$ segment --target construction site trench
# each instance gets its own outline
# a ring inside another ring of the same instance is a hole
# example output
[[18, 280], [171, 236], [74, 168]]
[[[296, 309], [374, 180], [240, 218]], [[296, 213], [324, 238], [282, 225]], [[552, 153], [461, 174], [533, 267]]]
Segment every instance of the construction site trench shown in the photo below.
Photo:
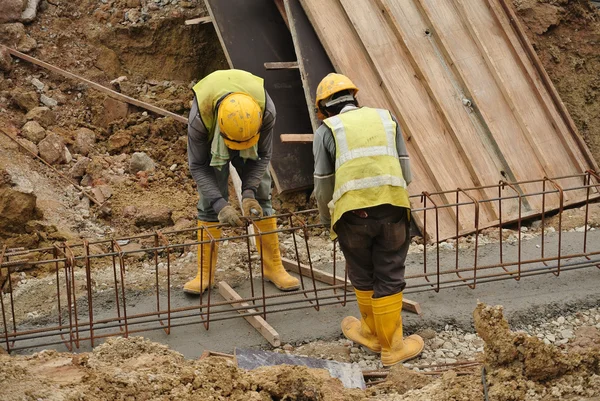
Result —
[[[600, 185], [599, 172], [588, 171], [571, 178], [540, 177], [543, 193], [526, 186], [519, 196], [506, 185], [489, 182], [500, 198], [488, 203], [513, 210], [531, 200], [557, 204], [576, 192], [590, 197], [560, 212], [547, 206], [543, 215], [527, 215], [500, 227], [483, 227], [443, 239], [431, 227], [438, 216], [436, 188], [430, 188], [431, 197], [411, 197], [416, 217], [432, 224], [412, 239], [406, 266], [408, 305], [403, 313], [405, 335], [419, 333], [426, 341], [421, 357], [386, 370], [377, 357], [342, 336], [339, 323], [347, 315], [360, 316], [345, 274], [343, 254], [320, 223], [309, 188], [282, 194], [273, 188], [273, 205], [278, 217], [278, 235], [286, 268], [304, 281], [300, 292], [285, 295], [261, 280], [260, 258], [252, 242], [260, 239], [243, 229], [223, 231], [214, 287], [201, 298], [184, 294], [181, 287], [197, 272], [197, 191], [187, 165], [187, 135], [185, 122], [115, 98], [57, 70], [66, 71], [167, 112], [187, 117], [194, 83], [214, 70], [230, 68], [204, 0], [84, 0], [79, 2], [15, 0], [0, 3], [0, 296], [3, 304], [0, 325], [0, 400], [143, 399], [324, 400], [600, 400], [600, 204], [595, 197]], [[600, 10], [589, 0], [513, 0], [510, 4], [593, 157], [600, 163]], [[367, 389], [346, 389], [326, 371], [302, 366], [267, 366], [248, 371], [235, 366], [235, 350], [255, 349], [355, 364], [363, 373]], [[478, 206], [469, 199], [474, 190], [446, 189], [465, 225], [475, 223]], [[54, 70], [42, 67], [8, 52], [9, 48], [52, 65]], [[242, 306], [223, 296], [231, 289], [250, 305]], [[262, 317], [270, 329], [252, 327]], [[230, 184], [231, 198], [235, 198], [234, 182]]]

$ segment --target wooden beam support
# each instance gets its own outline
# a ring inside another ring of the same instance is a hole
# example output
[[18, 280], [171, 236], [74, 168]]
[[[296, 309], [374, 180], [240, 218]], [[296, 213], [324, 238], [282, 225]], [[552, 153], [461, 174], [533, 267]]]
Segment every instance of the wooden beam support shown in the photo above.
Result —
[[122, 94], [75, 74], [68, 72], [57, 67], [8, 47], [1, 45], [12, 55], [36, 65], [68, 78], [80, 81], [85, 83], [91, 87], [113, 98], [133, 105], [163, 116], [172, 118], [179, 122], [186, 124], [188, 120], [186, 117], [173, 113], [150, 104], [130, 97]]
[[[331, 285], [345, 284], [345, 279], [343, 278], [321, 270], [313, 268], [312, 270], [312, 274], [314, 274], [315, 280]], [[287, 258], [282, 257], [281, 260], [286, 270], [300, 274], [307, 277], [312, 277], [311, 271], [310, 267]], [[403, 298], [403, 310], [417, 314], [421, 316], [422, 310], [418, 302]], [[352, 291], [355, 289], [350, 282], [347, 282], [347, 291]]]
[[280, 138], [282, 143], [311, 143], [313, 142], [314, 134], [281, 134]]
[[209, 16], [205, 16], [207, 17], [203, 17], [191, 19], [185, 21], [185, 25], [192, 25], [203, 24], [207, 23], [212, 22], [212, 18]]
[[297, 69], [299, 68], [298, 63], [297, 61], [294, 61], [290, 62], [265, 62], [264, 65], [265, 69], [269, 70], [290, 69]]
[[[281, 343], [279, 335], [276, 330], [260, 316], [256, 315], [254, 316], [244, 316], [245, 320], [257, 330], [269, 343], [275, 347], [279, 347]], [[231, 303], [232, 307], [249, 307], [245, 310], [238, 310], [238, 312], [242, 314], [247, 312], [252, 313], [256, 313], [257, 309], [252, 309], [248, 303], [240, 302], [242, 299], [240, 295], [227, 283], [222, 281], [218, 283], [218, 289], [221, 296]]]

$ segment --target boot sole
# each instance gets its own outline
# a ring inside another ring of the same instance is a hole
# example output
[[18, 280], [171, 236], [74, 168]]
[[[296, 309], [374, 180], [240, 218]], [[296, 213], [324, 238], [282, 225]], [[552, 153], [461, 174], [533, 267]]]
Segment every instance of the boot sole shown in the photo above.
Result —
[[410, 357], [405, 358], [393, 363], [389, 364], [387, 364], [382, 361], [382, 365], [385, 367], [391, 367], [398, 364], [403, 363], [416, 358], [417, 357], [421, 354], [422, 350], [420, 352], [413, 356], [408, 356]]
[[183, 289], [183, 292], [188, 294], [197, 295], [201, 295], [201, 292], [193, 291], [194, 290]]
[[272, 281], [270, 280], [268, 280], [266, 281], [272, 283], [275, 287], [282, 291], [284, 291], [286, 292], [298, 290], [300, 287], [300, 285], [295, 286], [293, 287], [289, 287], [287, 288], [281, 287], [276, 284]]

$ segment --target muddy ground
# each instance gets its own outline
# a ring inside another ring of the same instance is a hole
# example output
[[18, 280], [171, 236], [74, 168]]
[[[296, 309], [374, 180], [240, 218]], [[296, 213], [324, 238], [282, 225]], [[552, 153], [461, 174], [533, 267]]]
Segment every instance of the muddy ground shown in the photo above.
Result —
[[[35, 248], [66, 240], [70, 241], [147, 233], [159, 229], [194, 227], [197, 194], [186, 164], [186, 126], [113, 100], [92, 89], [26, 63], [12, 60], [0, 74], [0, 245]], [[90, 354], [76, 356], [49, 351], [30, 356], [0, 357], [1, 399], [95, 399], [133, 399], [206, 399], [210, 397], [236, 399], [311, 399], [460, 400], [482, 399], [481, 373], [447, 372], [441, 377], [393, 369], [389, 380], [364, 392], [347, 392], [323, 373], [285, 367], [256, 373], [242, 372], [225, 360], [190, 361], [164, 347], [139, 339], [113, 339]], [[0, 24], [0, 42], [136, 98], [180, 114], [188, 113], [192, 86], [200, 77], [228, 65], [211, 24], [184, 26], [185, 19], [208, 15], [201, 1], [84, 0], [75, 2], [43, 0], [33, 22]], [[476, 313], [478, 340], [486, 340], [485, 353], [477, 356], [487, 367], [491, 400], [599, 399], [597, 334], [590, 328], [585, 341], [576, 336], [557, 348], [519, 333], [510, 333], [497, 308], [480, 307]], [[586, 0], [513, 0], [514, 7], [545, 67], [595, 158], [600, 161], [600, 13]], [[45, 268], [13, 274], [11, 283], [19, 300], [16, 321], [34, 321], [51, 310], [56, 284]], [[245, 266], [246, 248], [223, 245], [216, 277], [235, 285], [249, 278]], [[51, 165], [106, 205], [100, 208], [70, 184], [26, 153], [8, 135], [36, 154], [41, 154], [48, 136], [66, 150]], [[149, 257], [127, 260], [131, 289], [145, 292], [156, 280]], [[174, 255], [173, 287], [178, 288], [195, 273], [195, 252], [190, 247]], [[274, 197], [275, 210], [301, 210], [315, 207], [305, 194]], [[332, 246], [325, 234], [315, 233], [311, 240], [313, 262], [330, 259]], [[563, 230], [580, 230], [583, 225], [582, 209], [566, 211]], [[93, 288], [96, 292], [109, 291], [112, 271], [102, 265]], [[140, 171], [132, 170], [133, 152], [143, 152], [154, 162]], [[543, 226], [529, 224], [525, 236], [534, 237], [557, 226], [556, 217]], [[291, 236], [281, 235], [282, 253], [291, 259], [296, 257]], [[589, 218], [593, 227], [600, 227], [600, 212], [596, 203]], [[483, 234], [482, 243], [498, 241], [498, 234], [492, 229]], [[139, 240], [123, 246], [146, 248], [152, 246], [152, 240]], [[459, 248], [473, 247], [473, 237], [459, 239]], [[360, 355], [347, 343], [342, 343], [343, 354]], [[410, 252], [422, 252], [424, 247], [415, 239]], [[505, 240], [517, 238], [515, 230], [504, 231]], [[299, 259], [306, 263], [307, 253], [301, 246]], [[313, 356], [330, 357], [336, 352], [326, 351]], [[444, 249], [454, 249], [456, 242], [443, 243]], [[5, 272], [0, 272], [0, 280], [6, 287]], [[34, 110], [40, 105], [49, 106], [47, 111]], [[192, 240], [194, 236], [183, 236], [179, 241]], [[51, 258], [50, 253], [36, 256]]]
[[92, 352], [77, 355], [45, 351], [29, 356], [14, 356], [0, 355], [0, 377], [3, 383], [0, 393], [1, 400], [71, 400], [83, 398], [93, 400], [168, 400], [172, 399], [201, 400], [213, 399], [250, 400], [472, 400], [483, 399], [485, 393], [493, 400], [597, 400], [600, 393], [600, 335], [596, 327], [587, 326], [565, 347], [557, 347], [522, 332], [512, 332], [499, 306], [495, 307], [479, 304], [474, 312], [474, 321], [478, 339], [484, 344], [482, 353], [478, 353], [469, 365], [446, 364], [428, 371], [397, 366], [383, 374], [384, 379], [370, 385], [366, 390], [343, 388], [340, 382], [322, 370], [288, 366], [265, 367], [250, 371], [238, 369], [231, 358], [214, 357], [198, 360], [186, 360], [182, 355], [167, 348], [139, 337], [110, 339]]

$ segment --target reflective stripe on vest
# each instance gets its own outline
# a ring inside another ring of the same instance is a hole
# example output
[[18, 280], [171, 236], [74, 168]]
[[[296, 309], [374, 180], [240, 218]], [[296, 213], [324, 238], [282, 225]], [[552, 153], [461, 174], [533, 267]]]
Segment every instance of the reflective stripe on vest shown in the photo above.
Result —
[[192, 89], [195, 94], [200, 116], [209, 134], [209, 140], [212, 140], [216, 119], [216, 107], [219, 100], [224, 96], [230, 93], [236, 92], [245, 93], [251, 96], [259, 105], [264, 116], [266, 105], [266, 97], [263, 79], [248, 72], [241, 70], [231, 69], [213, 72], [197, 83]]
[[347, 211], [387, 204], [406, 208], [410, 208], [406, 182], [403, 176], [398, 156], [396, 144], [396, 124], [387, 110], [363, 107], [342, 113], [323, 121], [332, 131], [336, 145], [335, 186], [332, 201], [333, 206], [332, 221], [332, 229], [339, 218]]

